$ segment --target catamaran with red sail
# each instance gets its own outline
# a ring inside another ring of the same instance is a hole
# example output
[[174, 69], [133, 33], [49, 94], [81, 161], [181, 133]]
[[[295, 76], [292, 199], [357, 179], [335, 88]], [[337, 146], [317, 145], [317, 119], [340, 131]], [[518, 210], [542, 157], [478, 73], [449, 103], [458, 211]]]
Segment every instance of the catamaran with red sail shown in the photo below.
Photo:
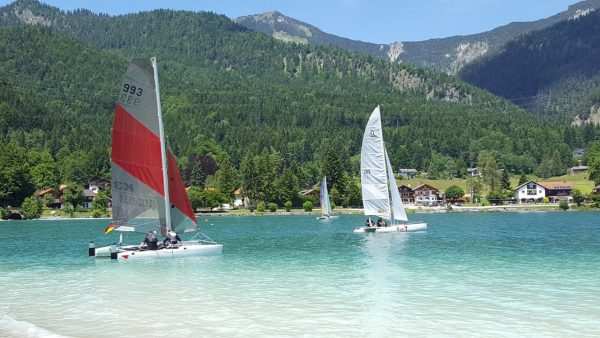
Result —
[[167, 232], [173, 230], [180, 234], [196, 233], [191, 239], [182, 241], [180, 246], [172, 248], [160, 248], [156, 250], [141, 250], [139, 245], [126, 245], [121, 242], [117, 245], [94, 248], [90, 242], [90, 254], [94, 253], [96, 257], [110, 257], [120, 259], [197, 256], [221, 254], [222, 246], [201, 233], [178, 168], [174, 154], [166, 144], [162, 116], [156, 58], [132, 60], [124, 76], [117, 100], [112, 132], [111, 180], [112, 198], [112, 226], [116, 231], [141, 233], [145, 234], [149, 231], [157, 235], [165, 236]]

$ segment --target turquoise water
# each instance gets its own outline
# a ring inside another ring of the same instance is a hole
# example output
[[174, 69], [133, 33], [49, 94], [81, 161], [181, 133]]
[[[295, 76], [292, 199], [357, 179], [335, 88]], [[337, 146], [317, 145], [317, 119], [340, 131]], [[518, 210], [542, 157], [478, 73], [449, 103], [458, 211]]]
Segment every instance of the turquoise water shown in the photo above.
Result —
[[119, 234], [101, 235], [107, 220], [33, 221], [1, 222], [3, 241], [0, 247], [0, 337], [54, 337], [165, 336], [195, 337], [202, 336], [242, 337], [253, 336], [419, 337], [512, 336], [600, 336], [600, 214], [581, 212], [530, 212], [526, 213], [464, 213], [411, 215], [411, 219], [427, 221], [430, 229], [422, 233], [374, 234], [353, 234], [352, 229], [364, 219], [357, 215], [343, 215], [337, 220], [319, 224], [313, 216], [210, 217], [203, 227], [208, 236], [224, 244], [223, 256], [122, 262], [87, 257], [87, 242], [99, 236], [98, 243], [115, 241]]

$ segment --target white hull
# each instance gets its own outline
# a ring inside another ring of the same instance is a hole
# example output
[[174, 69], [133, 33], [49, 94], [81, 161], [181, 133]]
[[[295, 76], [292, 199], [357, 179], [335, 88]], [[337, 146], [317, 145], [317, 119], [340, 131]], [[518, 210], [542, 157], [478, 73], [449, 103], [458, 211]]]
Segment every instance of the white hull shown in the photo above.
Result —
[[[184, 241], [180, 247], [176, 248], [163, 248], [156, 250], [139, 250], [139, 246], [135, 245], [126, 245], [117, 247], [117, 258], [120, 260], [145, 259], [166, 258], [174, 258], [200, 256], [221, 255], [223, 246], [224, 245], [215, 243], [203, 243], [196, 241]], [[110, 258], [110, 246], [96, 248], [96, 257], [101, 257]]]
[[427, 228], [427, 224], [422, 222], [420, 223], [414, 223], [402, 224], [384, 227], [359, 227], [354, 229], [354, 233], [374, 233], [374, 232], [378, 233], [399, 232], [406, 232], [425, 231]]
[[336, 219], [339, 217], [335, 215], [330, 215], [332, 216], [320, 216], [315, 219], [320, 220], [325, 220]]

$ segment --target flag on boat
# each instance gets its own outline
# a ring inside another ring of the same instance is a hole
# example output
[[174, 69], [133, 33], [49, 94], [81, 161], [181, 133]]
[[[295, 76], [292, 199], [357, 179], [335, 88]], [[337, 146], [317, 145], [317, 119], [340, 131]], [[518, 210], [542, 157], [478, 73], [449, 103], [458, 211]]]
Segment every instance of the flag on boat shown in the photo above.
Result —
[[110, 232], [114, 230], [114, 225], [112, 222], [111, 225], [110, 223], [104, 231], [105, 234], [109, 234]]

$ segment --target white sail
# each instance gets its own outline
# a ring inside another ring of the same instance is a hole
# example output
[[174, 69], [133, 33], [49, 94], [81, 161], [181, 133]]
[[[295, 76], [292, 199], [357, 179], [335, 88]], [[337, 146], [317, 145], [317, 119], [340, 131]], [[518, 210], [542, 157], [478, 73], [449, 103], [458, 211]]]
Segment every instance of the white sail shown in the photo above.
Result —
[[391, 164], [386, 149], [385, 154], [386, 160], [387, 172], [389, 183], [389, 187], [391, 199], [391, 205], [392, 215], [391, 220], [393, 224], [396, 221], [408, 221], [407, 215], [403, 206], [401, 198], [396, 182]]
[[364, 214], [368, 216], [376, 216], [389, 219], [391, 213], [389, 196], [385, 154], [379, 106], [374, 110], [369, 119], [364, 133], [361, 151], [361, 180]]
[[324, 175], [321, 185], [320, 190], [320, 195], [321, 211], [322, 215], [327, 216], [331, 216], [333, 213], [330, 202], [328, 194], [326, 178]]

